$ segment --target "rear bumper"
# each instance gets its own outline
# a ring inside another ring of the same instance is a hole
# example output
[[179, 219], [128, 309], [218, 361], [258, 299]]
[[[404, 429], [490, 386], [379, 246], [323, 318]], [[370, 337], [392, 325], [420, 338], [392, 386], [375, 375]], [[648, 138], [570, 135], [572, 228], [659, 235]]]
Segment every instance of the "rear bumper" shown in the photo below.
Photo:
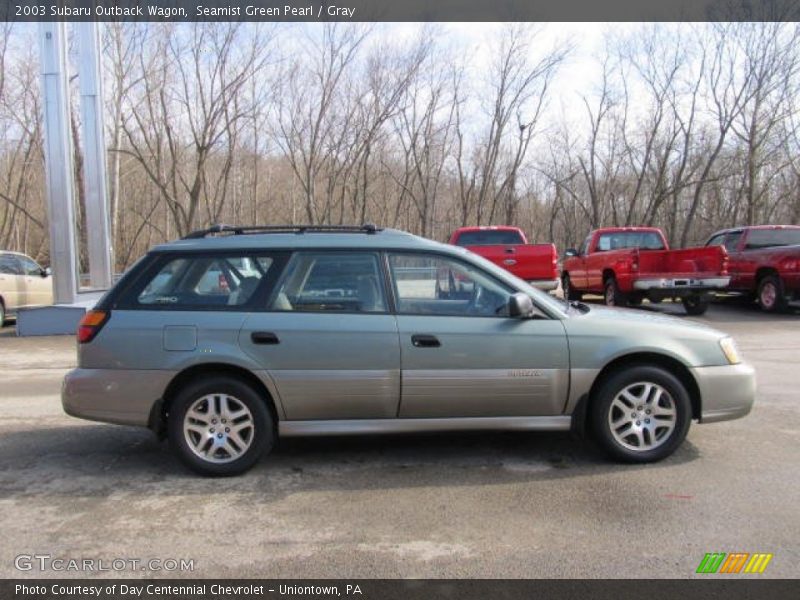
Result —
[[552, 291], [558, 288], [559, 283], [559, 279], [555, 279], [533, 280], [526, 281], [532, 286], [544, 291]]
[[687, 277], [656, 278], [646, 278], [638, 279], [633, 282], [633, 288], [640, 291], [653, 290], [660, 290], [679, 291], [683, 290], [692, 291], [712, 290], [726, 288], [730, 282], [730, 276], [720, 276], [716, 277], [696, 278]]
[[751, 410], [755, 399], [756, 389], [755, 371], [753, 367], [744, 363], [734, 365], [703, 367], [697, 367], [690, 369], [698, 385], [701, 398], [701, 423], [708, 423], [736, 419], [746, 416]]
[[62, 384], [62, 407], [68, 415], [90, 420], [127, 425], [147, 426], [152, 408], [163, 393], [174, 374], [170, 371], [144, 370], [89, 369], [78, 368], [67, 373]]

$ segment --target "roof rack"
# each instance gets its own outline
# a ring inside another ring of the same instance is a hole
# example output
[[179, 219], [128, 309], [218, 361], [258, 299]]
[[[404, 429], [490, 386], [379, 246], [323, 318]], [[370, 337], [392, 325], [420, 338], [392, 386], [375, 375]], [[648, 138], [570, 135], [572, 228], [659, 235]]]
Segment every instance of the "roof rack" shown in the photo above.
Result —
[[357, 233], [374, 234], [383, 230], [371, 222], [361, 225], [284, 225], [236, 226], [221, 224], [214, 225], [206, 229], [195, 231], [183, 237], [182, 239], [199, 239], [214, 235], [235, 235], [277, 233], [294, 233], [298, 234], [313, 233]]

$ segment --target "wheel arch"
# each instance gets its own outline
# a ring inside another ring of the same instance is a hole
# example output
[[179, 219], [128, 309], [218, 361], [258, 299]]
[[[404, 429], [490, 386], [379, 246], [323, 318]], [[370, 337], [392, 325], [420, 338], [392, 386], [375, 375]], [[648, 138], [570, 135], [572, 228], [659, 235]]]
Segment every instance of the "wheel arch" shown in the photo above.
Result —
[[582, 435], [587, 429], [587, 422], [588, 416], [591, 412], [591, 405], [595, 401], [599, 389], [609, 377], [622, 370], [634, 366], [657, 366], [663, 368], [679, 379], [686, 389], [690, 398], [692, 409], [692, 419], [699, 419], [702, 413], [702, 401], [698, 384], [687, 366], [676, 358], [663, 354], [652, 352], [635, 352], [616, 357], [603, 367], [595, 379], [588, 393], [580, 399], [574, 411], [577, 417], [573, 423], [573, 429]]
[[251, 386], [261, 396], [270, 412], [276, 429], [280, 418], [273, 395], [261, 379], [248, 369], [228, 363], [203, 363], [190, 366], [177, 373], [168, 384], [162, 397], [152, 408], [149, 420], [149, 427], [160, 437], [166, 436], [166, 424], [171, 404], [183, 386], [197, 378], [223, 375], [239, 379]]
[[611, 268], [604, 268], [602, 275], [602, 280], [604, 285], [611, 279], [616, 279], [616, 275], [615, 271]]
[[780, 276], [778, 271], [776, 268], [769, 266], [761, 266], [756, 270], [755, 277], [756, 286], [758, 286], [763, 279], [771, 275]]

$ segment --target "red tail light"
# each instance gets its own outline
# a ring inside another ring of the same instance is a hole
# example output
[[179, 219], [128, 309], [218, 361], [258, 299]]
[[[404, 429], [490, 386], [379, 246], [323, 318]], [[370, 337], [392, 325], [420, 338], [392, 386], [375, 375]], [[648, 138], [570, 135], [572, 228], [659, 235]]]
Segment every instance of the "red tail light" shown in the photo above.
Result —
[[91, 310], [87, 312], [81, 320], [78, 327], [77, 334], [78, 343], [88, 343], [96, 336], [108, 320], [110, 316], [110, 311]]

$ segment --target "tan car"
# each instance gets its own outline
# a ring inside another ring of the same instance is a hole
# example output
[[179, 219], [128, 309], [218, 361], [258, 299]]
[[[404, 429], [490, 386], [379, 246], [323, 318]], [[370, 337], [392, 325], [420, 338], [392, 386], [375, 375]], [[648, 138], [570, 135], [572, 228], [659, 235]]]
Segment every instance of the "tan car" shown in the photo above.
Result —
[[4, 323], [7, 317], [16, 313], [19, 308], [23, 308], [49, 305], [53, 303], [52, 277], [49, 268], [43, 268], [31, 258], [23, 254], [5, 251], [0, 251], [0, 327]]

